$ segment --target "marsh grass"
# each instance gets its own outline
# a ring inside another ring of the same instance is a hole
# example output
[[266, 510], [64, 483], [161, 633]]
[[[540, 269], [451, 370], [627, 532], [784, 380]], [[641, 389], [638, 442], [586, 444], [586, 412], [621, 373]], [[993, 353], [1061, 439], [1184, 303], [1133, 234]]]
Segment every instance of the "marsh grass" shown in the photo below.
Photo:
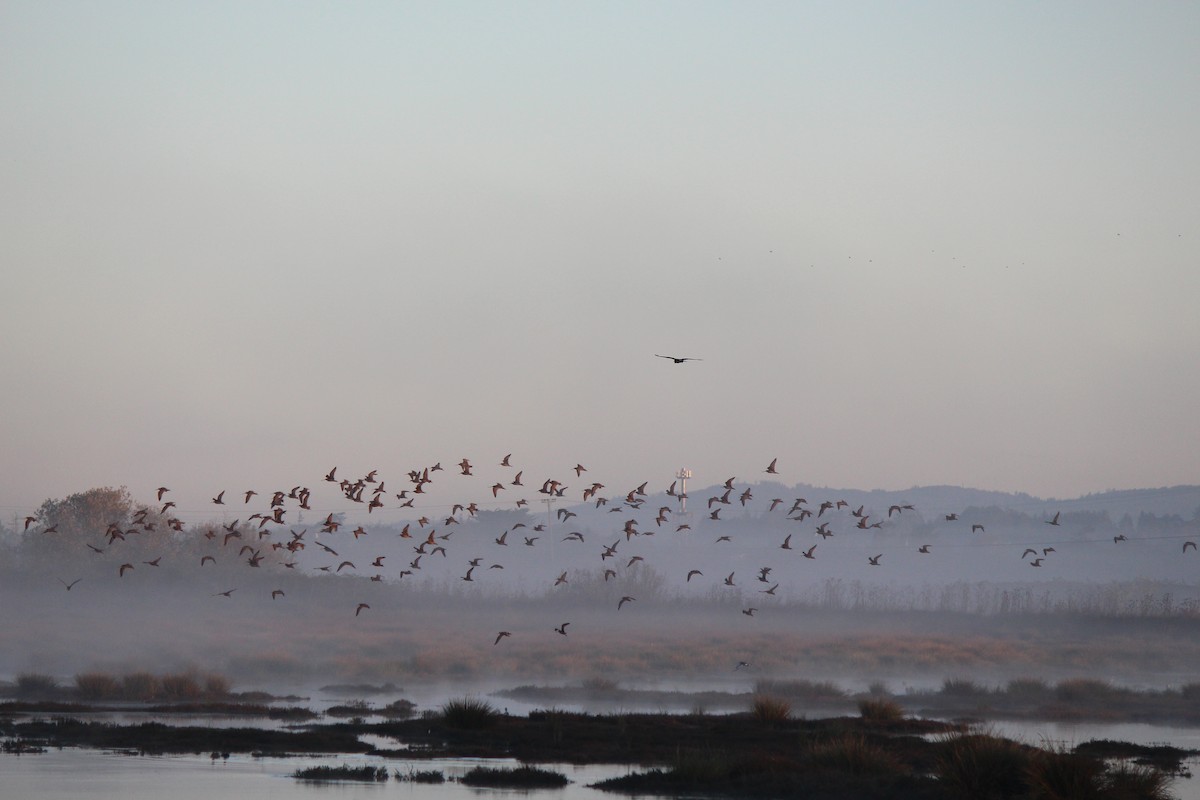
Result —
[[754, 685], [754, 694], [759, 695], [767, 695], [786, 698], [795, 702], [817, 704], [829, 704], [847, 701], [847, 695], [837, 684], [831, 681], [790, 680], [784, 681], [759, 679]]
[[446, 782], [446, 778], [443, 772], [439, 770], [430, 770], [420, 771], [410, 768], [407, 773], [402, 773], [399, 769], [394, 772], [394, 778], [399, 781], [428, 784], [440, 784]]
[[291, 774], [293, 778], [306, 781], [349, 781], [372, 782], [387, 782], [389, 775], [388, 770], [383, 767], [375, 767], [369, 766], [353, 767], [344, 764], [336, 767], [328, 766], [318, 766], [298, 770]]
[[903, 707], [897, 701], [884, 697], [872, 697], [861, 699], [858, 703], [858, 708], [861, 716], [864, 721], [875, 723], [891, 723], [903, 720], [905, 715]]
[[810, 744], [803, 756], [805, 764], [815, 769], [857, 776], [899, 776], [907, 771], [899, 759], [882, 748], [869, 742], [862, 735], [848, 734]]
[[791, 717], [791, 703], [784, 698], [763, 694], [757, 694], [752, 697], [751, 713], [754, 719], [766, 723], [784, 722]]
[[471, 786], [507, 788], [557, 788], [567, 785], [570, 781], [563, 774], [526, 765], [514, 768], [498, 768], [476, 767], [467, 772], [459, 781], [464, 784]]
[[941, 742], [941, 751], [936, 758], [934, 772], [951, 797], [967, 800], [990, 800], [994, 798], [1018, 797], [1026, 791], [1028, 782], [1027, 773], [1031, 756], [1024, 747], [1012, 741], [986, 733], [966, 733], [948, 737]]
[[494, 707], [486, 701], [476, 698], [466, 697], [447, 701], [442, 707], [441, 712], [442, 718], [446, 725], [452, 728], [467, 730], [475, 730], [488, 728], [494, 725], [498, 716]]

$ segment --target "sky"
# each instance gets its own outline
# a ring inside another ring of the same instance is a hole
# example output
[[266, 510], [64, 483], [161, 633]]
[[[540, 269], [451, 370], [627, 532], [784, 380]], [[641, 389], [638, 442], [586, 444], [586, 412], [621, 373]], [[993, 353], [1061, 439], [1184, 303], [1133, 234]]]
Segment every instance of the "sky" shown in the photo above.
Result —
[[[219, 490], [314, 485], [335, 465], [348, 477], [376, 468], [400, 484], [404, 470], [466, 457], [491, 469], [506, 453], [538, 477], [567, 477], [576, 463], [621, 493], [644, 480], [663, 490], [680, 467], [691, 468], [699, 485], [757, 478], [774, 457], [781, 482], [868, 489], [950, 484], [1052, 497], [1200, 482], [1200, 227], [1200, 5], [1188, 3], [460, 2], [5, 2], [0, 3], [0, 360], [5, 389], [0, 428], [0, 517], [29, 513], [44, 500], [100, 486], [126, 486], [141, 499], [163, 484], [197, 507]], [[678, 365], [655, 354], [701, 358]]]

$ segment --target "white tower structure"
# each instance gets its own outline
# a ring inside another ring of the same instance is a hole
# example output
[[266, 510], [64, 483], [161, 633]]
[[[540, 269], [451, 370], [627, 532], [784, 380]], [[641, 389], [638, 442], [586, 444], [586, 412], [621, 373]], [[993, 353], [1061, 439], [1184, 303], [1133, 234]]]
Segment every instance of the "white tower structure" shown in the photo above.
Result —
[[685, 468], [681, 468], [675, 476], [679, 483], [678, 496], [680, 508], [678, 512], [682, 515], [687, 513], [686, 503], [687, 499], [687, 482], [693, 475], [692, 470]]

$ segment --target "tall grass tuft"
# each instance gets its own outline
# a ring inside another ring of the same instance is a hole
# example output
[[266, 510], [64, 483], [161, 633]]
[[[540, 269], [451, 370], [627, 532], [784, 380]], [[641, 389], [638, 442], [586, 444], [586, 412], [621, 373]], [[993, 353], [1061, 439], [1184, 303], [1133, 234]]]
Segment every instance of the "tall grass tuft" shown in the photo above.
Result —
[[935, 774], [950, 796], [964, 800], [988, 800], [1021, 796], [1026, 791], [1030, 758], [1028, 751], [1017, 743], [990, 734], [966, 733], [949, 737], [941, 742], [941, 750], [935, 762]]
[[897, 701], [884, 697], [869, 697], [859, 701], [858, 706], [861, 717], [864, 721], [876, 723], [887, 723], [898, 722], [904, 718], [904, 709]]
[[1169, 791], [1170, 786], [1173, 781], [1172, 777], [1164, 772], [1153, 767], [1121, 761], [1108, 767], [1100, 779], [1103, 798], [1115, 800], [1171, 800], [1172, 796]]
[[494, 707], [485, 701], [475, 698], [468, 697], [449, 700], [442, 707], [442, 718], [446, 725], [453, 728], [468, 730], [474, 730], [488, 728], [495, 724], [498, 715]]
[[763, 694], [755, 694], [752, 699], [751, 714], [757, 721], [770, 723], [786, 721], [791, 716], [791, 705], [789, 701], [779, 697]]
[[1072, 753], [1059, 745], [1038, 751], [1030, 760], [1026, 770], [1028, 784], [1034, 796], [1043, 800], [1074, 800], [1078, 798], [1099, 798], [1098, 781], [1104, 769], [1100, 760]]

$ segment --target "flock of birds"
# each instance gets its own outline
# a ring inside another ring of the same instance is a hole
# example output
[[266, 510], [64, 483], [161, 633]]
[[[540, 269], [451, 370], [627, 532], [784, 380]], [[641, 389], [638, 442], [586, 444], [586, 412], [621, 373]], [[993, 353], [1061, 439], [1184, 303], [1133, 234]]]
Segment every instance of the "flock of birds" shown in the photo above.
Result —
[[[645, 518], [648, 481], [621, 493], [608, 494], [606, 484], [582, 478], [589, 469], [579, 462], [569, 469], [574, 478], [548, 477], [528, 484], [509, 453], [495, 463], [510, 474], [486, 487], [492, 499], [453, 504], [447, 514], [436, 512], [446, 507], [423, 503], [439, 473], [451, 473], [439, 463], [407, 471], [399, 489], [389, 488], [377, 469], [353, 478], [339, 477], [337, 466], [329, 470], [321, 483], [335, 486], [342, 500], [365, 508], [368, 515], [384, 507], [420, 515], [402, 526], [397, 536], [412, 545], [412, 560], [394, 576], [400, 581], [422, 569], [422, 559], [450, 559], [456, 526], [478, 514], [482, 505], [497, 506], [502, 495], [513, 494], [512, 509], [528, 508], [530, 490], [551, 507], [558, 498], [622, 516], [613, 528], [616, 540], [602, 544], [598, 552], [605, 582], [635, 568], [646, 557], [618, 551], [622, 544], [663, 531], [681, 533], [691, 530], [692, 515], [683, 515], [669, 504], [656, 508], [652, 527], [642, 526], [637, 517]], [[163, 525], [177, 534], [202, 536], [223, 559], [234, 550], [248, 568], [260, 568], [271, 554], [284, 569], [298, 569], [297, 554], [310, 547], [333, 559], [312, 569], [331, 574], [358, 574], [358, 566], [329, 544], [350, 525], [343, 514], [329, 511], [312, 537], [307, 527], [297, 531], [288, 520], [292, 510], [312, 511], [313, 491], [299, 485], [260, 496], [267, 504], [242, 519], [190, 529], [176, 513], [171, 488], [162, 485], [156, 491], [157, 511], [143, 505], [127, 520], [111, 520], [101, 538], [83, 542], [96, 555], [119, 551], [122, 541]], [[787, 520], [811, 525], [815, 543], [792, 545], [797, 533], [787, 533], [777, 545], [781, 551], [796, 550], [804, 559], [815, 560], [820, 543], [834, 536], [833, 524], [843, 528], [849, 518], [855, 530], [877, 530], [894, 518], [914, 510], [910, 503], [891, 504], [884, 515], [833, 497], [813, 504], [801, 496], [789, 502], [777, 496], [754, 506], [754, 485], [739, 486], [732, 476], [705, 500], [700, 518], [720, 524], [722, 510], [734, 504], [770, 515], [782, 513]], [[560, 506], [549, 523], [517, 522], [496, 535], [489, 545], [491, 554], [512, 546], [533, 549], [541, 539], [560, 534], [552, 526], [566, 526], [579, 512]], [[461, 582], [475, 583], [477, 570], [504, 570], [503, 564], [476, 556], [464, 560]], [[160, 567], [162, 555], [138, 562], [115, 559], [119, 579], [139, 569]], [[755, 579], [763, 596], [774, 596], [780, 584], [770, 576], [774, 567], [762, 566]], [[1055, 550], [1050, 546], [1026, 549], [1020, 558], [1033, 567], [1041, 567]], [[25, 530], [53, 536], [59, 528], [32, 515], [25, 518]], [[475, 464], [467, 457], [454, 464], [460, 477], [476, 476]], [[583, 545], [594, 535], [572, 530], [560, 540]], [[258, 493], [247, 489], [230, 501], [247, 509]], [[618, 612], [637, 602], [637, 596], [621, 593], [614, 605]], [[687, 499], [677, 480], [664, 493], [678, 503]], [[739, 587], [736, 570], [723, 577], [718, 586]], [[356, 541], [371, 534], [361, 523], [348, 532]], [[559, 571], [551, 587], [569, 585], [569, 571]], [[761, 470], [765, 476], [779, 475], [777, 457]], [[210, 497], [213, 506], [227, 506], [225, 489]], [[884, 552], [867, 556], [868, 566], [882, 567]], [[355, 618], [371, 609], [370, 603], [359, 601], [352, 610]], [[683, 576], [686, 584], [705, 575], [694, 567]], [[198, 567], [217, 563], [211, 552], [200, 557]], [[498, 631], [494, 646], [513, 636], [512, 631]], [[387, 555], [378, 555], [370, 565], [382, 571]], [[237, 587], [213, 593], [213, 597], [231, 598]], [[742, 609], [743, 615], [753, 618], [760, 608], [752, 605]], [[564, 622], [553, 631], [566, 638], [570, 622]], [[68, 592], [81, 581], [58, 579]], [[965, 524], [956, 513], [948, 513], [944, 521]], [[287, 596], [281, 588], [271, 590], [272, 601]], [[916, 553], [931, 554], [930, 544], [918, 545]], [[730, 534], [717, 535], [714, 544], [733, 540]], [[1182, 553], [1197, 549], [1194, 541], [1185, 541]], [[1044, 524], [1060, 527], [1059, 512]], [[978, 533], [986, 528], [974, 521], [969, 530]], [[381, 571], [370, 577], [371, 582], [383, 582]], [[662, 356], [680, 363], [691, 359]], [[1125, 535], [1116, 535], [1113, 543], [1125, 541]], [[572, 491], [567, 481], [583, 485]]]
[[[447, 472], [440, 463], [409, 470], [399, 491], [389, 490], [377, 469], [351, 479], [338, 477], [337, 466], [325, 473], [323, 483], [335, 485], [343, 500], [364, 506], [368, 515], [384, 507], [421, 515], [403, 526], [398, 535], [412, 544], [413, 558], [395, 576], [399, 581], [421, 570], [424, 557], [449, 559], [454, 526], [478, 514], [482, 505], [498, 505], [503, 497], [533, 489], [550, 508], [556, 500], [574, 501], [566, 481], [583, 482], [577, 502], [626, 516], [619, 524], [617, 539], [599, 549], [605, 583], [617, 577], [620, 563], [627, 572], [646, 559], [641, 555], [617, 555], [619, 546], [638, 537], [653, 536], [665, 527], [679, 534], [690, 530], [692, 517], [664, 504], [656, 509], [653, 528], [642, 527], [635, 516], [650, 498], [645, 481], [622, 494], [608, 495], [604, 483], [582, 479], [588, 469], [579, 462], [569, 469], [575, 478], [549, 478], [526, 485], [523, 470], [513, 465], [511, 452], [496, 463], [512, 473], [486, 487], [492, 500], [455, 503], [445, 515], [436, 510], [445, 506], [423, 503], [438, 473]], [[287, 519], [291, 510], [311, 511], [312, 489], [299, 485], [271, 492], [265, 507], [233, 522], [204, 525], [198, 533], [222, 555], [237, 548], [237, 557], [250, 568], [261, 568], [270, 553], [281, 556], [270, 561], [297, 570], [296, 555], [310, 546], [335, 560], [311, 569], [332, 574], [359, 569], [327, 542], [345, 526], [345, 515], [329, 511], [316, 534], [309, 538], [307, 527], [297, 531]], [[812, 524], [817, 543], [793, 546], [794, 533], [787, 533], [777, 547], [784, 551], [796, 550], [803, 559], [816, 560], [819, 544], [835, 535], [831, 525], [845, 521], [838, 513], [847, 512], [856, 530], [879, 530], [893, 517], [915, 509], [910, 503], [890, 504], [885, 517], [841, 499], [825, 499], [815, 505], [798, 496], [783, 511], [786, 520]], [[117, 548], [129, 537], [156, 530], [160, 524], [178, 535], [193, 533], [175, 511], [170, 488], [162, 485], [156, 491], [157, 510], [141, 505], [129, 519], [111, 520], [98, 543], [83, 542], [97, 556]], [[702, 518], [720, 524], [722, 510], [736, 502], [744, 510], [753, 500], [753, 486], [738, 487], [733, 476], [706, 499]], [[553, 535], [549, 523], [530, 523], [514, 523], [492, 539], [492, 548], [535, 547], [540, 539]], [[465, 561], [460, 581], [474, 583], [476, 569], [501, 570], [504, 565], [475, 556]], [[1053, 546], [1025, 548], [1020, 559], [1037, 569], [1056, 551]], [[780, 584], [771, 577], [773, 566], [762, 566], [756, 577], [763, 596], [774, 596]], [[24, 530], [43, 535], [58, 534], [58, 524], [46, 524], [34, 514], [24, 518]], [[162, 555], [136, 563], [122, 560], [116, 568], [118, 579], [140, 568], [161, 566]], [[566, 524], [579, 513], [564, 506], [556, 510], [553, 523]], [[664, 493], [682, 506], [687, 497], [677, 480]], [[475, 465], [466, 457], [455, 464], [461, 477], [475, 476]], [[764, 513], [773, 515], [788, 502], [778, 497], [768, 500]], [[617, 612], [638, 601], [634, 595], [621, 594], [614, 605]], [[581, 531], [570, 531], [561, 541], [585, 544], [587, 539]], [[259, 493], [252, 489], [239, 492], [242, 507], [247, 507]], [[654, 354], [677, 365], [703, 359]], [[738, 587], [735, 569], [721, 579], [719, 586]], [[552, 587], [568, 585], [571, 577], [564, 569], [553, 580]], [[762, 471], [764, 475], [778, 476], [778, 458], [772, 459]], [[210, 497], [213, 506], [227, 506], [225, 489]], [[705, 577], [702, 569], [687, 569], [683, 582]], [[529, 508], [529, 499], [523, 496], [512, 498], [512, 509]], [[866, 557], [868, 566], [882, 567], [884, 552]], [[493, 642], [494, 647], [514, 635], [510, 630], [499, 630]], [[353, 613], [356, 618], [372, 608], [368, 602], [356, 602]], [[361, 524], [349, 531], [355, 541], [370, 534]], [[199, 568], [218, 561], [211, 552], [200, 557]], [[569, 621], [552, 628], [555, 634], [567, 637]], [[377, 555], [370, 565], [380, 571], [388, 555]], [[58, 580], [70, 592], [82, 579]], [[213, 597], [231, 598], [237, 587], [213, 593]], [[1044, 524], [1059, 528], [1062, 514], [1057, 513]], [[915, 550], [923, 556], [931, 553], [931, 544], [920, 544]], [[985, 533], [983, 523], [971, 522], [971, 533]], [[752, 618], [760, 609], [751, 605], [740, 612]], [[1184, 541], [1182, 553], [1197, 549], [1195, 541]], [[943, 514], [945, 522], [960, 522], [958, 513]], [[274, 601], [287, 595], [277, 587], [269, 594]], [[732, 541], [732, 535], [716, 536], [715, 544]], [[378, 571], [369, 581], [383, 582], [383, 574]], [[1117, 544], [1127, 540], [1123, 533], [1112, 537]]]

